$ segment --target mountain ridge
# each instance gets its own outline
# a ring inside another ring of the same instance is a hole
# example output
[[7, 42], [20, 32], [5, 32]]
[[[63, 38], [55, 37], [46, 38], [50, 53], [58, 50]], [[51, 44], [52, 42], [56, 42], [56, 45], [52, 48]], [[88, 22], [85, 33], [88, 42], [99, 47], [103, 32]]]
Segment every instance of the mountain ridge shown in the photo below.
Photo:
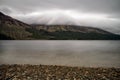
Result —
[[[32, 24], [32, 26], [39, 30], [45, 30], [49, 32], [62, 31], [68, 31], [79, 32], [88, 33], [92, 32], [96, 32], [103, 34], [114, 34], [112, 33], [99, 28], [90, 27], [86, 26], [82, 26], [72, 25], [46, 25], [36, 24]], [[102, 32], [100, 32], [100, 31], [101, 31]]]
[[30, 39], [29, 36], [31, 36], [31, 33], [30, 33], [24, 29], [29, 28], [30, 28], [30, 25], [27, 24], [13, 18], [9, 16], [5, 15], [4, 14], [0, 12], [0, 29], [1, 27], [0, 31], [0, 35], [1, 37], [0, 38], [3, 39], [1, 38], [6, 39], [16, 39], [14, 40], [19, 39], [21, 40], [22, 39]]
[[49, 25], [33, 24], [31, 25], [24, 23], [23, 22], [6, 15], [4, 15], [4, 14], [0, 12], [0, 37], [1, 35], [0, 40], [14, 39], [17, 40], [29, 40], [33, 39], [31, 40], [37, 39], [52, 40], [50, 39], [55, 40], [120, 40], [120, 36], [118, 35], [116, 35], [110, 32], [97, 28], [90, 27], [84, 26], [68, 25]]

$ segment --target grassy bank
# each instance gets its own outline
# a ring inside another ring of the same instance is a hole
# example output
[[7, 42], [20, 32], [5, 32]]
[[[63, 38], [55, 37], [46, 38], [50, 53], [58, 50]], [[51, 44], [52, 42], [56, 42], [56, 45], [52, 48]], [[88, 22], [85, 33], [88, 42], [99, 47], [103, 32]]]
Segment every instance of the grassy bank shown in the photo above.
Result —
[[120, 80], [120, 68], [104, 68], [98, 67], [100, 68], [84, 67], [70, 67], [66, 66], [46, 65], [0, 65], [0, 80]]

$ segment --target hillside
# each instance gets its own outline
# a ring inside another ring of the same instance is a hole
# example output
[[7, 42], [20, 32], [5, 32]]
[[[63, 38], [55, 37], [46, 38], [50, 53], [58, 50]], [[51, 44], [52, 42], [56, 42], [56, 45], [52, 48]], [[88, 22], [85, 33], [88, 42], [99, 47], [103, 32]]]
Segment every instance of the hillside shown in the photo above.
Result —
[[83, 26], [67, 25], [41, 25], [35, 24], [29, 25], [13, 18], [3, 14], [3, 13], [0, 12], [0, 40], [12, 40], [10, 39], [15, 40], [32, 40], [30, 39], [35, 40], [35, 39], [40, 40], [42, 39], [47, 40], [120, 40], [120, 36], [101, 29], [90, 27]]
[[31, 25], [38, 30], [44, 30], [50, 32], [63, 31], [68, 31], [75, 32], [88, 33], [93, 33], [106, 34], [113, 34], [111, 33], [101, 29], [91, 27], [83, 26], [67, 25], [37, 25], [33, 24], [35, 25]]
[[29, 25], [17, 20], [13, 18], [3, 14], [3, 13], [0, 12], [0, 39], [16, 39], [14, 40], [19, 39], [17, 40], [26, 39], [30, 39], [30, 36], [33, 35], [29, 32], [25, 30], [28, 28], [30, 28], [30, 26]]
[[67, 25], [37, 25], [33, 24], [35, 25], [32, 24], [33, 29], [38, 30], [41, 34], [45, 35], [49, 35], [52, 36], [48, 39], [59, 40], [119, 40], [120, 38], [120, 36], [118, 35], [116, 35], [107, 31], [97, 28], [90, 27], [84, 26]]

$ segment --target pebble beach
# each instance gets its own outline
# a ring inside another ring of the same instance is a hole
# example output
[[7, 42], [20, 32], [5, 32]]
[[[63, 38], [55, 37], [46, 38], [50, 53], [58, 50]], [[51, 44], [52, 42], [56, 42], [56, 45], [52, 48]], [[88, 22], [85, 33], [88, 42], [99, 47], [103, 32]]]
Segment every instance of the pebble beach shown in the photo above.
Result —
[[50, 65], [30, 65], [24, 64], [26, 65], [19, 65], [16, 64], [12, 65], [0, 65], [0, 80], [120, 80], [120, 68], [107, 68], [97, 67], [99, 68], [91, 67], [74, 67], [66, 66]]

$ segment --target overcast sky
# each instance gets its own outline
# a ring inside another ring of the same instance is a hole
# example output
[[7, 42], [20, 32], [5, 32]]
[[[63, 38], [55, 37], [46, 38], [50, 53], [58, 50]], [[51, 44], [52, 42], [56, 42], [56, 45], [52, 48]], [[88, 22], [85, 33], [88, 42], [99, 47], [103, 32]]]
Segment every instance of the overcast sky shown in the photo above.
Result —
[[27, 23], [48, 24], [66, 24], [83, 25], [87, 25], [102, 28], [115, 33], [120, 33], [120, 0], [0, 0], [0, 11], [15, 18]]

